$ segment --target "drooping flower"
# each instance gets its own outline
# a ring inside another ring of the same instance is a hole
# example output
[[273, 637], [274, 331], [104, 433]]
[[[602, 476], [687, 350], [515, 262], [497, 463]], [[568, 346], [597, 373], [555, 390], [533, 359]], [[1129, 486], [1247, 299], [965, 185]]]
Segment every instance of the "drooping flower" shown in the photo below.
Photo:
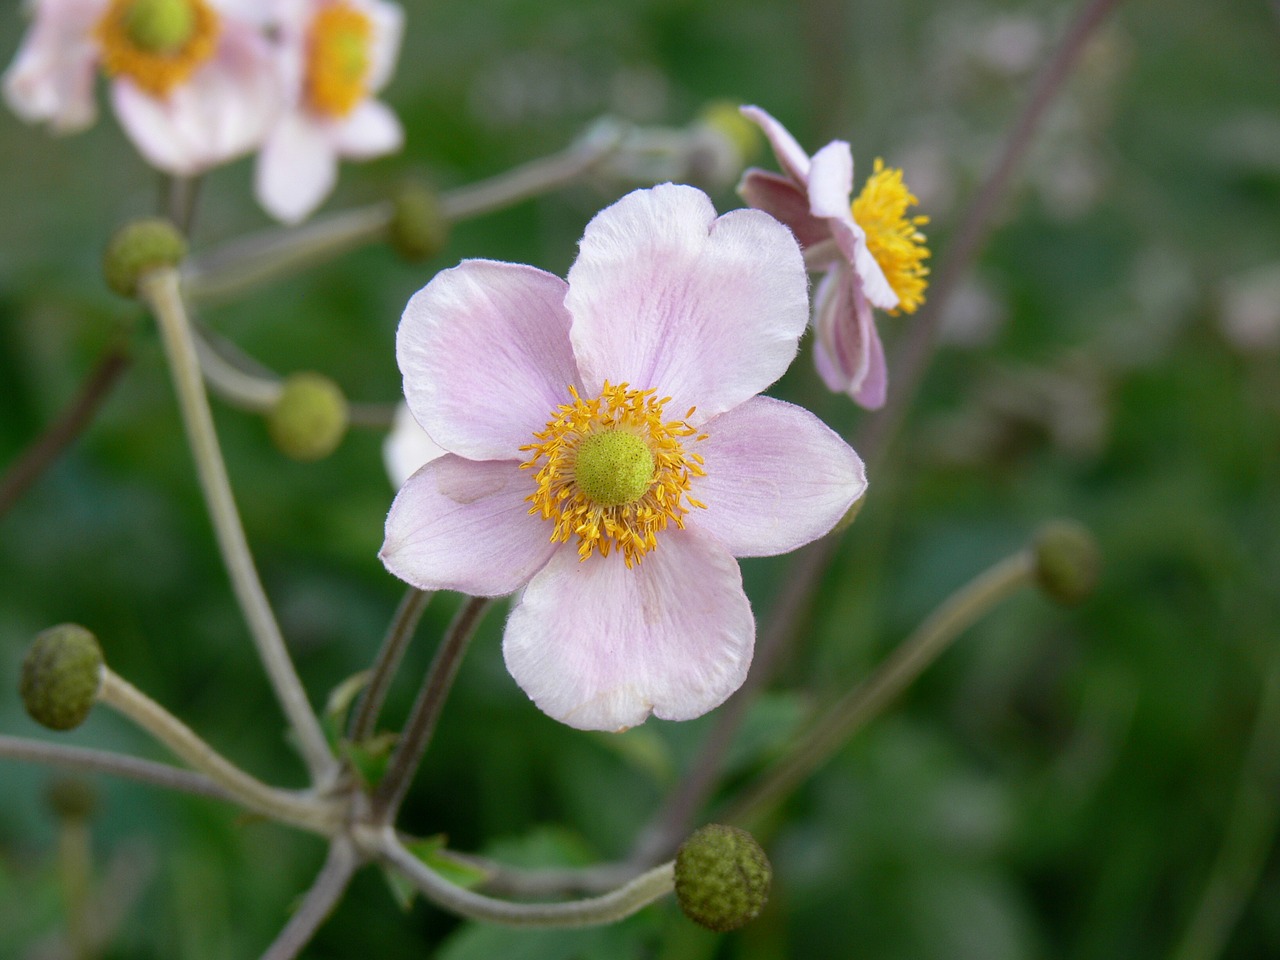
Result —
[[888, 374], [882, 346], [871, 308], [911, 314], [923, 303], [928, 269], [923, 262], [930, 254], [920, 229], [928, 217], [907, 215], [907, 209], [918, 202], [904, 184], [901, 170], [885, 167], [879, 158], [859, 195], [851, 201], [854, 163], [849, 143], [834, 140], [810, 157], [779, 122], [759, 107], [747, 106], [741, 112], [763, 128], [784, 175], [751, 168], [742, 179], [738, 192], [750, 205], [769, 212], [789, 226], [805, 250], [809, 265], [827, 269], [814, 296], [815, 363], [825, 383], [835, 392], [846, 393], [869, 410], [884, 405]]
[[736, 210], [718, 218], [707, 196], [692, 187], [668, 185], [633, 192], [597, 215], [588, 226], [567, 281], [528, 266], [472, 259], [439, 274], [410, 300], [398, 331], [397, 352], [409, 407], [431, 438], [447, 451], [410, 476], [391, 506], [381, 558], [391, 572], [415, 586], [495, 597], [521, 590], [505, 627], [504, 658], [514, 679], [546, 714], [578, 728], [616, 730], [640, 723], [651, 713], [666, 719], [692, 719], [724, 701], [745, 679], [754, 643], [754, 621], [734, 557], [786, 553], [826, 533], [866, 488], [863, 465], [851, 448], [807, 410], [759, 395], [791, 362], [808, 319], [807, 278], [799, 248], [784, 226], [757, 210]]
[[395, 151], [403, 144], [403, 131], [395, 114], [374, 96], [389, 82], [398, 55], [403, 27], [402, 8], [382, 0], [281, 0], [279, 68], [285, 91], [285, 108], [260, 153], [256, 174], [256, 192], [260, 203], [274, 218], [291, 223], [304, 219], [323, 201], [336, 184], [338, 158], [368, 159]]
[[271, 4], [240, 0], [35, 0], [33, 22], [16, 57], [3, 78], [4, 95], [12, 109], [27, 122], [47, 122], [55, 132], [74, 132], [95, 121], [94, 81], [99, 67], [110, 79], [110, 98], [116, 115], [129, 138], [150, 164], [172, 175], [191, 176], [253, 150], [260, 144], [280, 100], [271, 49], [262, 29]]

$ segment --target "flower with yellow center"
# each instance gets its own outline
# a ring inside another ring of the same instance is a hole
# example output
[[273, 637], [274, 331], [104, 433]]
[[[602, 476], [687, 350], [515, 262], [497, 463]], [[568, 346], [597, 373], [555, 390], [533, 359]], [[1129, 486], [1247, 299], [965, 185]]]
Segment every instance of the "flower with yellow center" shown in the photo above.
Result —
[[886, 168], [880, 159], [857, 198], [852, 200], [853, 158], [848, 142], [834, 140], [810, 157], [780, 123], [758, 107], [742, 107], [742, 113], [761, 127], [774, 150], [782, 175], [755, 169], [746, 172], [738, 189], [749, 205], [768, 211], [787, 225], [804, 249], [810, 268], [827, 270], [814, 296], [815, 364], [830, 389], [847, 394], [864, 407], [877, 408], [885, 402], [888, 371], [871, 307], [894, 313], [915, 311], [924, 300], [928, 271], [924, 263], [929, 254], [921, 228], [928, 218], [906, 214], [917, 202], [904, 183], [901, 169]]
[[390, 508], [381, 558], [391, 572], [417, 587], [495, 596], [519, 591], [503, 636], [504, 659], [513, 677], [545, 713], [576, 727], [612, 731], [638, 724], [651, 713], [666, 719], [692, 719], [718, 704], [743, 682], [751, 656], [755, 627], [735, 557], [785, 553], [827, 532], [866, 488], [862, 464], [849, 447], [808, 411], [757, 395], [786, 370], [808, 321], [807, 276], [798, 246], [784, 227], [759, 211], [741, 210], [717, 218], [708, 198], [691, 187], [667, 185], [632, 193], [597, 215], [588, 226], [567, 282], [531, 267], [473, 259], [439, 274], [409, 301], [397, 334], [397, 353], [409, 408], [441, 453], [408, 478]]
[[348, 3], [335, 3], [319, 10], [311, 24], [307, 44], [305, 83], [308, 105], [319, 114], [334, 118], [346, 117], [368, 93], [367, 83], [372, 64], [370, 50], [375, 26], [369, 16]]
[[220, 25], [219, 17], [204, 0], [112, 0], [97, 26], [96, 35], [101, 47], [102, 68], [108, 75], [127, 77], [145, 92], [161, 98], [189, 79], [193, 72], [213, 56], [217, 47]]

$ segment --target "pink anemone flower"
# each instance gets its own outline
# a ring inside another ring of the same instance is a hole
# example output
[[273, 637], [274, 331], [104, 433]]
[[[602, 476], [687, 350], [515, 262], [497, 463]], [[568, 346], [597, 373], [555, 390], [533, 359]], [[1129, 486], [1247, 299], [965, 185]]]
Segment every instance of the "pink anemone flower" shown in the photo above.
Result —
[[713, 709], [742, 684], [750, 664], [756, 627], [735, 557], [774, 555], [792, 550], [828, 532], [866, 488], [865, 470], [856, 453], [808, 410], [758, 395], [788, 368], [808, 320], [807, 278], [799, 248], [785, 227], [759, 210], [740, 210], [718, 217], [706, 195], [691, 187], [667, 184], [633, 192], [598, 214], [588, 225], [567, 281], [528, 266], [472, 259], [439, 274], [409, 301], [398, 331], [397, 354], [409, 407], [426, 432], [447, 453], [422, 466], [402, 487], [389, 512], [381, 559], [393, 574], [418, 587], [497, 597], [520, 590], [504, 629], [503, 652], [508, 671], [541, 710], [574, 728], [620, 730], [643, 722], [650, 713], [671, 720], [691, 719]]
[[256, 192], [260, 203], [273, 217], [290, 224], [306, 218], [332, 190], [337, 180], [338, 158], [369, 159], [400, 149], [404, 132], [393, 111], [373, 96], [389, 82], [398, 56], [403, 28], [403, 12], [399, 6], [379, 0], [281, 0], [279, 69], [286, 94], [285, 107], [263, 147], [256, 170]]
[[928, 221], [924, 216], [906, 217], [905, 210], [918, 201], [904, 187], [901, 170], [884, 168], [879, 159], [859, 196], [852, 200], [853, 156], [848, 142], [834, 140], [810, 157], [778, 121], [758, 107], [746, 106], [740, 112], [761, 127], [770, 142], [783, 175], [752, 168], [745, 173], [737, 191], [750, 206], [769, 212], [790, 227], [811, 266], [827, 269], [814, 297], [815, 364], [826, 385], [835, 392], [846, 393], [868, 410], [881, 407], [886, 397], [888, 368], [871, 307], [911, 314], [922, 303], [928, 269], [921, 262], [929, 256], [919, 227]]
[[33, 23], [3, 80], [4, 95], [11, 108], [27, 122], [47, 122], [55, 132], [72, 132], [89, 126], [95, 121], [94, 81], [99, 68], [110, 77], [110, 97], [115, 114], [134, 145], [151, 165], [172, 175], [191, 176], [254, 150], [262, 141], [279, 101], [272, 49], [262, 30], [270, 5], [243, 0], [38, 0], [32, 5]]

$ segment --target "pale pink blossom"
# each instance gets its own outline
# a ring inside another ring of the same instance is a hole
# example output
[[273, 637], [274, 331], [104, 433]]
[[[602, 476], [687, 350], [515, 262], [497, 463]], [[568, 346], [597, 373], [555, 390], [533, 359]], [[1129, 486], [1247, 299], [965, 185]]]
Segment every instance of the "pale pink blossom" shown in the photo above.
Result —
[[871, 307], [890, 311], [900, 306], [900, 298], [870, 248], [866, 231], [854, 218], [852, 211], [853, 159], [848, 142], [835, 140], [810, 157], [778, 121], [759, 107], [747, 106], [741, 112], [761, 127], [769, 141], [783, 173], [777, 174], [757, 169], [747, 170], [737, 190], [751, 206], [767, 211], [787, 225], [804, 248], [810, 266], [827, 270], [814, 295], [815, 363], [825, 383], [834, 391], [846, 393], [862, 406], [873, 409], [884, 405], [887, 385], [887, 369], [882, 345]]
[[111, 105], [127, 135], [150, 164], [169, 174], [191, 176], [251, 151], [261, 143], [280, 100], [271, 49], [262, 29], [269, 4], [235, 0], [187, 0], [191, 19], [190, 35], [173, 50], [160, 55], [137, 46], [125, 25], [130, 7], [115, 0], [36, 0], [31, 6], [33, 22], [3, 81], [4, 96], [12, 109], [27, 122], [46, 123], [56, 132], [73, 132], [95, 121], [94, 81], [99, 68], [108, 75]]
[[391, 573], [418, 587], [497, 597], [520, 590], [505, 628], [503, 651], [509, 672], [540, 709], [562, 722], [584, 729], [618, 730], [640, 723], [650, 714], [673, 720], [697, 717], [719, 704], [744, 682], [756, 631], [735, 558], [790, 552], [829, 531], [866, 488], [863, 465], [852, 449], [808, 411], [758, 394], [785, 372], [808, 321], [807, 278], [799, 248], [785, 227], [757, 210], [738, 210], [719, 217], [703, 192], [670, 184], [631, 193], [597, 215], [588, 226], [567, 281], [529, 266], [472, 259], [439, 274], [410, 300], [398, 331], [397, 354], [409, 407], [420, 425], [447, 453], [427, 463], [405, 482], [390, 509], [381, 557]]
[[379, 0], [281, 0], [279, 71], [286, 94], [285, 107], [259, 155], [255, 186], [259, 201], [272, 216], [289, 224], [304, 219], [324, 200], [336, 184], [339, 158], [366, 160], [398, 150], [403, 144], [403, 129], [393, 110], [374, 96], [389, 82], [398, 56], [403, 28], [403, 12], [399, 6]]

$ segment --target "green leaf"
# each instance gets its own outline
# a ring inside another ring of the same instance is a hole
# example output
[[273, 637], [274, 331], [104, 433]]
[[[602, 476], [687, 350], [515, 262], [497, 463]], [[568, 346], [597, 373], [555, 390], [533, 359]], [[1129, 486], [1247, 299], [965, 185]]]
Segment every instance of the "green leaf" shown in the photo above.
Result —
[[336, 750], [344, 734], [350, 707], [361, 692], [368, 684], [371, 674], [371, 670], [363, 670], [346, 678], [331, 691], [327, 700], [322, 721], [324, 731], [331, 747]]

